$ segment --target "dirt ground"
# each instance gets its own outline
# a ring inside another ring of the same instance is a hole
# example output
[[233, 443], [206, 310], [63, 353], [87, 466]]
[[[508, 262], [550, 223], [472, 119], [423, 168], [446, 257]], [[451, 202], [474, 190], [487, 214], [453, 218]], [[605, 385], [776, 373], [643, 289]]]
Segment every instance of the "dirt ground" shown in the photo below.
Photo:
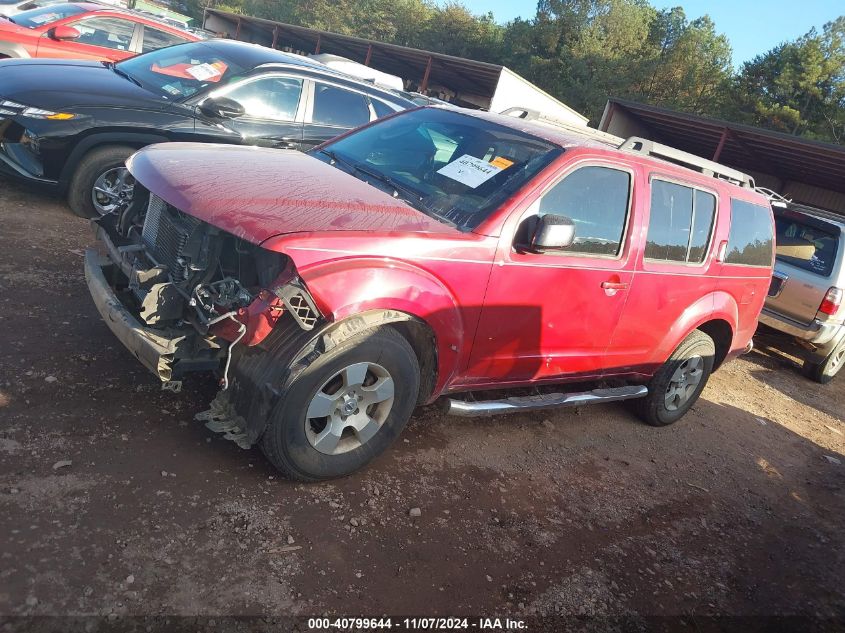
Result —
[[364, 472], [330, 484], [300, 485], [279, 478], [257, 450], [246, 451], [206, 430], [192, 415], [206, 408], [216, 389], [211, 379], [191, 378], [179, 395], [168, 393], [127, 353], [98, 317], [83, 280], [81, 250], [93, 242], [91, 229], [56, 199], [0, 180], [0, 614], [198, 615], [244, 614], [589, 615], [797, 615], [845, 618], [845, 426], [842, 407], [845, 377], [823, 387], [801, 377], [788, 357], [766, 348], [767, 336], [757, 340], [761, 350], [726, 366], [714, 376], [694, 410], [675, 426], [657, 430], [638, 423], [623, 405], [479, 420], [443, 417], [435, 408], [419, 409], [398, 444]]

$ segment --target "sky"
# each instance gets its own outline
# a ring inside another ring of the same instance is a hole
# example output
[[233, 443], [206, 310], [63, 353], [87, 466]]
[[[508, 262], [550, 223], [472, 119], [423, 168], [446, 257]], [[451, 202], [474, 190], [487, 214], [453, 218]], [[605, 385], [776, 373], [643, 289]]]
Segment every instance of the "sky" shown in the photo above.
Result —
[[[662, 0], [651, 0], [653, 5], [660, 9], [682, 5], [689, 20], [709, 14], [716, 26], [717, 31], [726, 34], [733, 49], [733, 63], [738, 67], [741, 63], [769, 50], [783, 41], [795, 39], [815, 27], [819, 30], [826, 23], [845, 13], [845, 2], [838, 0], [736, 0], [677, 0], [673, 3]], [[464, 5], [477, 14], [492, 11], [497, 22], [505, 22], [517, 17], [532, 18], [536, 9], [536, 3], [529, 0], [518, 2], [511, 0], [462, 0]]]

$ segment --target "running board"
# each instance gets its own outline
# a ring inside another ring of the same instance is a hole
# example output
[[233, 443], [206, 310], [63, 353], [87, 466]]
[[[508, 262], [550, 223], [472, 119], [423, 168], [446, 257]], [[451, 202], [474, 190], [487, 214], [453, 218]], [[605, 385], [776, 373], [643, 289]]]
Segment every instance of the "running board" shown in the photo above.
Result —
[[472, 402], [450, 398], [446, 400], [446, 414], [466, 417], [487, 416], [520, 412], [524, 412], [601, 403], [633, 399], [643, 397], [649, 393], [646, 386], [625, 386], [616, 388], [601, 388], [590, 391], [565, 394], [555, 393], [518, 397], [512, 397], [504, 399]]

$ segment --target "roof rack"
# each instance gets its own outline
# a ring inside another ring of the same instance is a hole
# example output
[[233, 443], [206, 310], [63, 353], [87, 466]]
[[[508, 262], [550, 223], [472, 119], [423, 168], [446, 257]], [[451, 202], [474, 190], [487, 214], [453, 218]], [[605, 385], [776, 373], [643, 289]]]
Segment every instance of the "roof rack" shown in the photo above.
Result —
[[549, 124], [595, 140], [614, 145], [619, 145], [624, 139], [608, 133], [583, 125], [576, 124], [571, 122], [556, 118], [539, 111], [523, 107], [511, 107], [500, 112], [500, 114], [528, 121], [536, 121]]
[[661, 159], [686, 167], [715, 178], [725, 180], [744, 187], [753, 189], [755, 185], [752, 177], [744, 173], [720, 164], [680, 150], [639, 137], [634, 136], [627, 139], [618, 146], [620, 150], [633, 152]]

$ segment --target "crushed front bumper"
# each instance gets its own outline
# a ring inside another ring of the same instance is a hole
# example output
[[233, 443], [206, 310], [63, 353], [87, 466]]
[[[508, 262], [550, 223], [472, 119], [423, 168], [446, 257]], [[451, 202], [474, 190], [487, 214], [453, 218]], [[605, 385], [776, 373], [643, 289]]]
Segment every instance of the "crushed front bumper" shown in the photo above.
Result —
[[107, 281], [104, 271], [115, 266], [107, 259], [103, 259], [94, 249], [86, 249], [84, 265], [86, 282], [93, 300], [103, 319], [114, 334], [137, 359], [164, 382], [170, 381], [173, 377], [173, 361], [185, 336], [166, 337], [157, 331], [142, 325], [123, 304]]

